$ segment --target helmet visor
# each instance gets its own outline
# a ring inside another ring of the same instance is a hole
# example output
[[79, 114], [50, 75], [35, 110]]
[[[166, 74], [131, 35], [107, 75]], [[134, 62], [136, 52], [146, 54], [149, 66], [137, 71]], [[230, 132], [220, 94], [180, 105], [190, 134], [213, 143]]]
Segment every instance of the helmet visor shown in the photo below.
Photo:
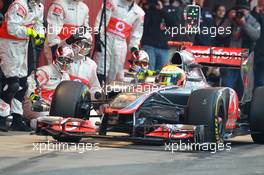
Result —
[[137, 61], [134, 63], [138, 66], [145, 67], [147, 67], [149, 63], [146, 61]]
[[67, 57], [58, 57], [56, 61], [58, 64], [61, 70], [66, 71], [70, 68], [70, 64], [74, 62], [73, 61], [71, 58]]
[[75, 56], [77, 57], [81, 56], [85, 56], [88, 55], [92, 46], [92, 43], [88, 42], [85, 40], [80, 40], [82, 41], [78, 41], [72, 45], [72, 47], [74, 51]]
[[180, 74], [174, 75], [166, 74], [162, 74], [161, 76], [160, 74], [160, 79], [159, 81], [161, 85], [177, 85], [179, 80], [180, 80]]

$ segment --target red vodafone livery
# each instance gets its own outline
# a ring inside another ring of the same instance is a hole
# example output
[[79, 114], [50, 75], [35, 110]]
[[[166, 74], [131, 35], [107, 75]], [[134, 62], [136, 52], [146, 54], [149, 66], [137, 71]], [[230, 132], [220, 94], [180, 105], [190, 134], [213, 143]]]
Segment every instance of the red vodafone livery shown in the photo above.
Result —
[[247, 58], [248, 54], [248, 50], [247, 49], [237, 48], [230, 48], [218, 47], [198, 46], [188, 46], [187, 45], [186, 50], [190, 52], [194, 55], [195, 59], [198, 63], [202, 63], [221, 64], [228, 65], [238, 67], [240, 67], [242, 62], [243, 58]]
[[107, 32], [111, 33], [120, 37], [124, 39], [127, 39], [130, 35], [131, 29], [132, 31], [132, 26], [121, 19], [116, 18], [112, 17], [111, 17], [107, 28]]

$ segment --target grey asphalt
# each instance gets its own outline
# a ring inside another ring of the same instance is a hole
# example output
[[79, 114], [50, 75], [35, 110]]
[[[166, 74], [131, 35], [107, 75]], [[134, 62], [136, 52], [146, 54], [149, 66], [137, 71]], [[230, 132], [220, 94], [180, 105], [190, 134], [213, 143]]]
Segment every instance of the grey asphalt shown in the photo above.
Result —
[[[0, 133], [0, 175], [11, 175], [15, 174], [24, 175], [83, 175], [161, 175], [175, 175], [179, 174], [186, 175], [222, 175], [226, 174], [233, 175], [264, 175], [264, 146], [260, 145], [254, 144], [249, 136], [239, 137], [230, 141], [231, 145], [231, 151], [226, 150], [213, 154], [209, 152], [201, 151], [177, 151], [173, 152], [168, 150], [165, 151], [166, 146], [137, 145], [127, 142], [123, 142], [89, 139], [84, 140], [80, 145], [68, 145], [64, 147], [62, 145], [55, 147], [58, 142], [53, 142], [51, 138], [36, 136], [32, 136], [27, 133], [22, 133], [18, 134], [12, 132], [7, 134]], [[52, 149], [48, 150], [47, 144], [47, 140], [49, 140]], [[40, 152], [40, 145], [47, 149]]]

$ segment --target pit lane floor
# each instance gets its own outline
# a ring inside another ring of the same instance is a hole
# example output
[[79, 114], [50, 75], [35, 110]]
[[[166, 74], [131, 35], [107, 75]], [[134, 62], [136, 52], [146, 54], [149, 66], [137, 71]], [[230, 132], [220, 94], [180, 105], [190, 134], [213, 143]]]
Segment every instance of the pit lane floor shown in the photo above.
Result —
[[[181, 174], [188, 175], [192, 175], [196, 174], [200, 175], [213, 174], [220, 175], [224, 174], [239, 175], [264, 175], [264, 146], [253, 144], [250, 136], [238, 137], [230, 141], [232, 149], [228, 152], [227, 150], [213, 154], [209, 152], [193, 151], [188, 151], [184, 152], [178, 151], [174, 152], [167, 150], [165, 146], [137, 145], [128, 142], [108, 141], [100, 139], [85, 139], [78, 145], [71, 144], [72, 148], [68, 150], [57, 149], [63, 147], [61, 146], [55, 149], [54, 145], [59, 144], [51, 139], [41, 136], [29, 135], [29, 133], [10, 132], [6, 133], [0, 132], [0, 175], [7, 175], [15, 174], [24, 175], [68, 175], [81, 174], [90, 175], [97, 175], [101, 174], [106, 175], [174, 175]], [[41, 150], [37, 148], [36, 144], [44, 146], [50, 144], [52, 149]], [[86, 143], [87, 149], [82, 149]], [[73, 149], [79, 147], [79, 149]]]

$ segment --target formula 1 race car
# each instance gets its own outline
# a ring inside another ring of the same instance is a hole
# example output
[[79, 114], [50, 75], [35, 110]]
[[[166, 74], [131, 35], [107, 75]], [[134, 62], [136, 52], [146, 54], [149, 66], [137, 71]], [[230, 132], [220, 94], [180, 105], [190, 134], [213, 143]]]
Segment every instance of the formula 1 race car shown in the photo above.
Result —
[[[248, 50], [232, 48], [222, 48], [198, 46], [186, 46], [184, 50], [176, 53], [172, 59], [171, 64], [177, 65], [185, 71], [186, 75], [186, 82], [181, 86], [162, 86], [147, 92], [121, 93], [110, 103], [109, 107], [105, 109], [99, 132], [100, 135], [105, 135], [109, 132], [118, 132], [127, 133], [131, 139], [137, 140], [137, 139], [150, 141], [153, 140], [170, 141], [177, 140], [185, 140], [202, 143], [206, 142], [215, 143], [222, 143], [225, 139], [239, 135], [251, 134], [253, 139], [257, 143], [264, 143], [264, 130], [263, 126], [264, 122], [264, 110], [260, 108], [264, 103], [261, 99], [264, 94], [264, 87], [256, 88], [253, 95], [253, 54], [248, 55]], [[208, 85], [201, 69], [201, 65], [210, 66], [227, 67], [241, 69], [241, 74], [244, 84], [244, 93], [240, 101], [237, 94], [233, 89], [226, 87], [211, 87]], [[173, 77], [166, 76], [167, 79], [172, 79]]]
[[[166, 82], [171, 82], [174, 77], [161, 72], [158, 78], [162, 83], [145, 88], [145, 86], [135, 87], [132, 91], [120, 93], [109, 104], [104, 107], [103, 114], [98, 132], [93, 124], [89, 121], [91, 104], [89, 92], [85, 86], [80, 83], [71, 81], [63, 82], [57, 87], [51, 104], [50, 115], [55, 117], [48, 117], [38, 120], [36, 133], [50, 135], [59, 141], [79, 141], [83, 137], [97, 137], [99, 136], [118, 139], [128, 139], [134, 141], [160, 142], [184, 140], [192, 142], [203, 143], [222, 143], [225, 139], [239, 135], [251, 134], [253, 139], [257, 143], [264, 143], [264, 130], [263, 126], [264, 122], [264, 110], [260, 107], [264, 105], [262, 98], [264, 94], [264, 87], [256, 88], [253, 93], [253, 54], [249, 55], [246, 49], [222, 48], [199, 46], [186, 46], [184, 50], [175, 53], [172, 59], [168, 69], [179, 67], [185, 72], [186, 77], [184, 83], [175, 85], [166, 84]], [[241, 69], [241, 74], [244, 84], [244, 93], [240, 101], [237, 94], [233, 89], [226, 87], [210, 87], [207, 82], [201, 69], [203, 65], [208, 66], [228, 67]], [[109, 136], [111, 132], [125, 133], [126, 136]]]

